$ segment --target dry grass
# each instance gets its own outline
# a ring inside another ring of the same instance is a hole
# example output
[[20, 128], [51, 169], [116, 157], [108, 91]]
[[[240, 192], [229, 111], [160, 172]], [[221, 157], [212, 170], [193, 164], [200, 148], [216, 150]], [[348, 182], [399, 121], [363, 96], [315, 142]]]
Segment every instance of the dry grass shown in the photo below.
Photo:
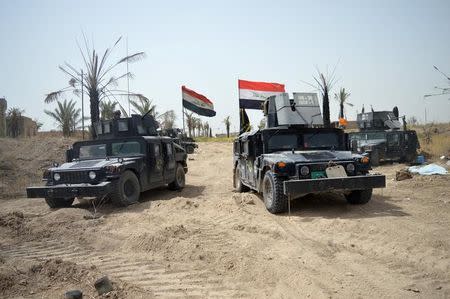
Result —
[[421, 147], [421, 151], [425, 153], [429, 158], [433, 159], [437, 159], [442, 156], [450, 157], [450, 123], [439, 123], [435, 124], [431, 124], [414, 126], [409, 129], [416, 130], [419, 140]]

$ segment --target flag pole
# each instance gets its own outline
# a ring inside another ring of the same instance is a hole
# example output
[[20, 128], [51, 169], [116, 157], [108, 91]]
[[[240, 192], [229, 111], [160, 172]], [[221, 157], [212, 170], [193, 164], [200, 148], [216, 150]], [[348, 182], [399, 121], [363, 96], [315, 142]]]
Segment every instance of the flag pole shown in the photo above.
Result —
[[240, 99], [239, 86], [239, 77], [238, 80], [238, 94], [239, 116], [239, 133], [238, 137], [242, 132], [242, 115], [240, 103]]
[[183, 129], [183, 133], [186, 134], [185, 127], [185, 109], [183, 103], [183, 97], [182, 100], [182, 115]]

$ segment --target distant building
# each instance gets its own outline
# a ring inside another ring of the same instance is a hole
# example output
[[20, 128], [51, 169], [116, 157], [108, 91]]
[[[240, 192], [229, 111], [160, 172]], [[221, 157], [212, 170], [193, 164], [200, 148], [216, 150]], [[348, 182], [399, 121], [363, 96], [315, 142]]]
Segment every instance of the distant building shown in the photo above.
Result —
[[[15, 129], [18, 133], [17, 137], [31, 137], [37, 135], [38, 128], [37, 123], [30, 118], [25, 116], [21, 115], [18, 120], [16, 129]], [[13, 137], [14, 134], [12, 134], [10, 125], [8, 125], [7, 112], [7, 102], [5, 98], [0, 98], [0, 137], [4, 137], [6, 136]]]
[[5, 137], [6, 135], [6, 116], [7, 102], [5, 98], [0, 98], [0, 137]]
[[22, 115], [19, 124], [19, 130], [20, 132], [19, 137], [29, 137], [36, 136], [38, 131], [37, 123], [30, 118]]

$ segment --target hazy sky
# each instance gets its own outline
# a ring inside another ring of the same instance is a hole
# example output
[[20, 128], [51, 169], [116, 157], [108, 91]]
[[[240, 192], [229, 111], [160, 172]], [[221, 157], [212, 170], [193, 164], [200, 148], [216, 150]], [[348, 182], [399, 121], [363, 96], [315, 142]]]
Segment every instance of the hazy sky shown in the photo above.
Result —
[[[313, 90], [301, 81], [311, 82], [317, 66], [322, 70], [333, 69], [337, 64], [336, 75], [338, 81], [332, 93], [344, 86], [351, 94], [349, 101], [356, 107], [347, 107], [347, 115], [352, 119], [363, 104], [386, 110], [398, 104], [401, 114], [414, 115], [423, 121], [424, 109], [423, 94], [436, 92], [435, 86], [450, 87], [450, 82], [432, 68], [434, 64], [446, 73], [450, 74], [450, 1], [214, 1], [0, 1], [0, 95], [7, 98], [9, 107], [16, 106], [25, 109], [26, 115], [44, 122], [44, 129], [52, 129], [55, 123], [43, 113], [43, 109], [53, 109], [56, 104], [44, 104], [44, 94], [66, 86], [69, 79], [57, 67], [67, 61], [79, 68], [83, 64], [75, 40], [82, 40], [82, 30], [95, 44], [95, 48], [102, 52], [120, 36], [128, 36], [129, 52], [146, 51], [147, 58], [130, 66], [136, 78], [130, 82], [130, 90], [142, 93], [154, 100], [160, 112], [170, 109], [175, 109], [181, 124], [181, 85], [185, 85], [213, 99], [217, 114], [216, 118], [208, 119], [215, 131], [223, 131], [223, 118], [231, 114], [233, 128], [238, 128], [238, 104], [237, 79], [285, 83], [288, 92]], [[427, 101], [428, 119], [436, 121], [450, 121], [450, 95], [431, 98]], [[113, 56], [113, 60], [125, 56], [126, 48], [124, 42]], [[333, 99], [331, 107], [333, 120], [337, 118], [338, 106]], [[259, 118], [259, 112], [252, 114], [255, 121]], [[78, 98], [68, 93], [69, 98]], [[121, 87], [126, 88], [125, 80]]]

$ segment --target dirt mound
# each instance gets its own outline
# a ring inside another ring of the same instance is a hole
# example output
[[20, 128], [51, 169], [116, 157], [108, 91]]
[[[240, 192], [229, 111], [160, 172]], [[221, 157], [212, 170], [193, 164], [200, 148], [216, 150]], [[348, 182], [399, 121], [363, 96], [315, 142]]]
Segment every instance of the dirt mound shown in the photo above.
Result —
[[37, 184], [42, 184], [41, 180], [43, 171], [52, 165], [53, 162], [62, 163], [65, 158], [65, 150], [69, 148], [76, 140], [71, 138], [37, 136], [32, 138], [22, 138], [16, 139], [6, 138], [2, 138], [0, 144], [0, 198], [11, 198], [17, 196], [23, 196], [25, 193], [25, 189], [28, 185]]
[[[61, 298], [66, 291], [76, 289], [81, 290], [86, 297], [92, 297], [96, 296], [96, 291], [93, 285], [94, 281], [103, 275], [94, 267], [89, 268], [83, 267], [71, 262], [64, 261], [60, 259], [50, 259], [45, 261], [36, 263], [36, 262], [21, 261], [13, 264], [4, 262], [0, 264], [0, 297], [8, 298], [24, 296], [52, 298]], [[151, 297], [151, 292], [145, 292], [137, 287], [133, 287], [119, 280], [113, 280], [113, 291], [108, 294], [108, 298], [126, 298], [130, 297], [143, 298]]]
[[167, 226], [150, 233], [146, 233], [133, 235], [129, 237], [124, 247], [137, 251], [148, 252], [154, 252], [158, 253], [172, 251], [175, 247], [179, 247], [182, 242], [187, 240], [193, 235], [197, 233], [197, 231], [189, 230], [183, 225], [175, 225], [171, 226]]

